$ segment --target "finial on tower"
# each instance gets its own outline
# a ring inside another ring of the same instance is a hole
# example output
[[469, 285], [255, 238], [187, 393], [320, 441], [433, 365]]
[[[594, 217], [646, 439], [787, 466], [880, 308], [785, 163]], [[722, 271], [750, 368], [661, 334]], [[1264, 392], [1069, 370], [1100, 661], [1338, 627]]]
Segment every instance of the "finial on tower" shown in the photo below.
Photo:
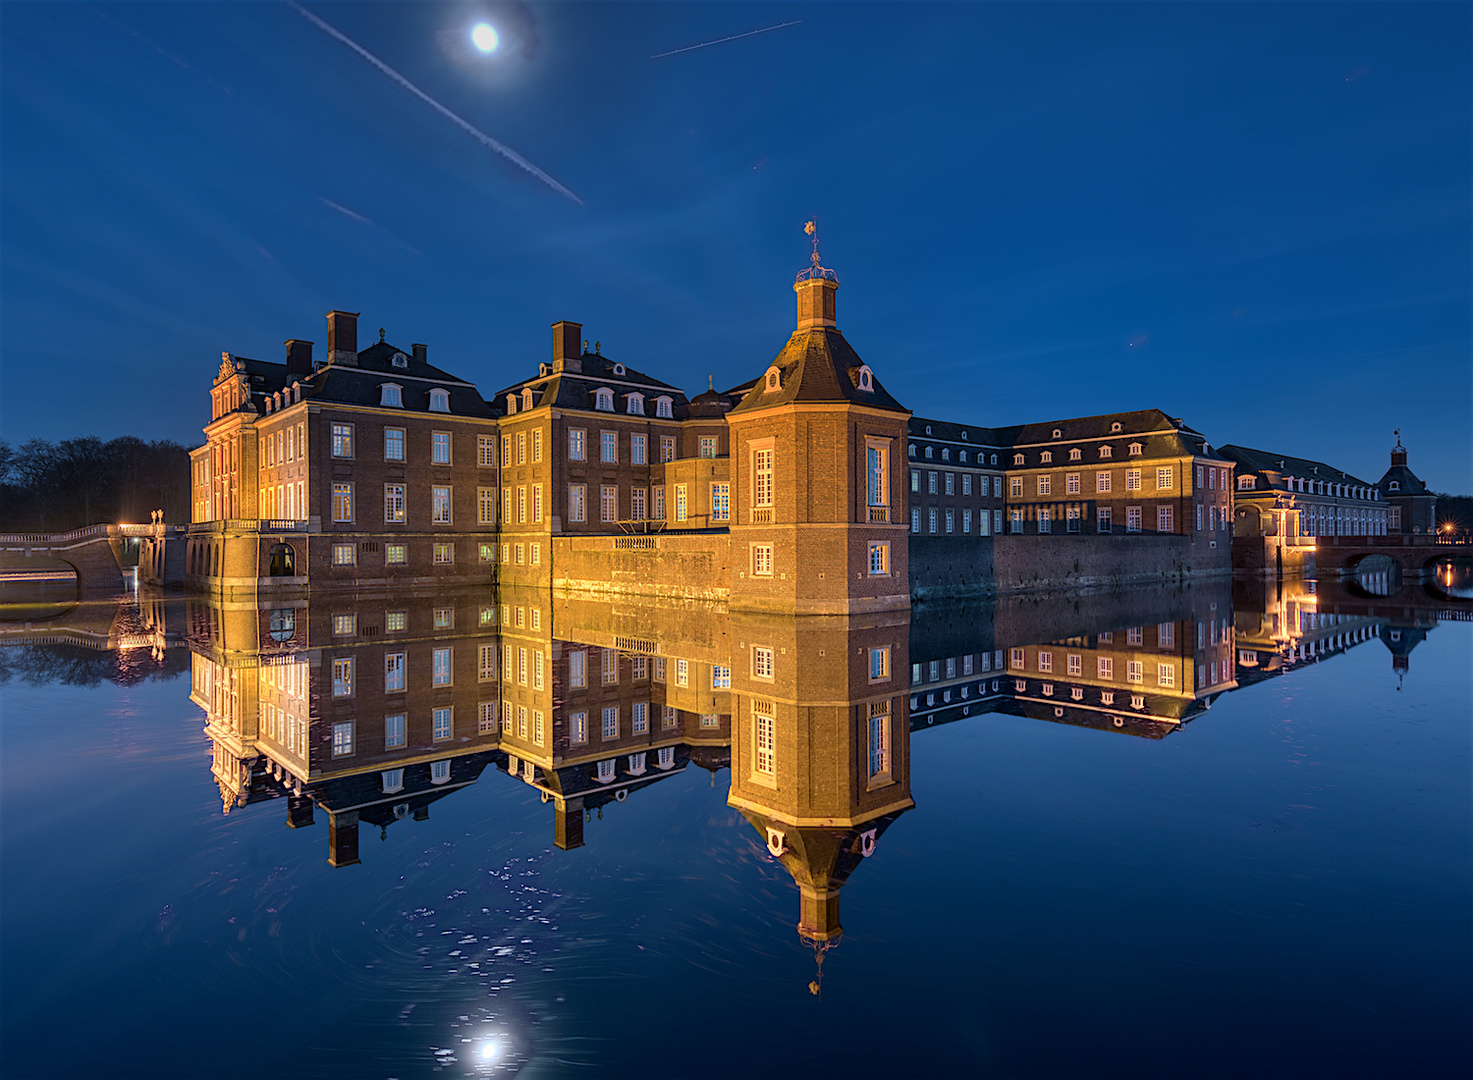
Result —
[[796, 281], [813, 280], [829, 280], [838, 283], [836, 272], [821, 266], [818, 248], [818, 231], [817, 216], [805, 223], [804, 230], [806, 234], [812, 237], [813, 249], [810, 260], [810, 266], [798, 273]]

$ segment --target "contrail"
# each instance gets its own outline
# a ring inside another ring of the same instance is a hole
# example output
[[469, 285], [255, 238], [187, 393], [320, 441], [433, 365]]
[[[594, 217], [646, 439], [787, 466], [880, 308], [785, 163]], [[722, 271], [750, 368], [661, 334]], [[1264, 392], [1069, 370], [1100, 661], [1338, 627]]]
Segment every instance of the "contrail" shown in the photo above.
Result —
[[349, 47], [398, 84], [461, 128], [488, 148], [503, 156], [543, 182], [557, 192], [581, 206], [583, 202], [573, 192], [509, 147], [481, 131], [424, 92], [395, 70], [339, 31], [293, 1], [289, 0], [290, 6], [323, 31]]
[[319, 195], [320, 201], [329, 207], [354, 220], [366, 224], [373, 225], [376, 224], [369, 219], [333, 201]]
[[657, 59], [697, 49], [783, 28], [801, 23], [802, 20], [795, 20], [764, 28], [742, 33], [658, 54], [651, 55], [650, 59]]

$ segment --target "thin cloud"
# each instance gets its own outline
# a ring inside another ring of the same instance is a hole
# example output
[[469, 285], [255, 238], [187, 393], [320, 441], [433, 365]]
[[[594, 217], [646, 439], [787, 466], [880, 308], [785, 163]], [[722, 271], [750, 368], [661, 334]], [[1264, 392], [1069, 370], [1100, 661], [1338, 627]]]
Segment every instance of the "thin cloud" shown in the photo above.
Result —
[[340, 213], [357, 222], [372, 226], [376, 224], [366, 217], [351, 210], [323, 196], [319, 196], [319, 200], [328, 207]]

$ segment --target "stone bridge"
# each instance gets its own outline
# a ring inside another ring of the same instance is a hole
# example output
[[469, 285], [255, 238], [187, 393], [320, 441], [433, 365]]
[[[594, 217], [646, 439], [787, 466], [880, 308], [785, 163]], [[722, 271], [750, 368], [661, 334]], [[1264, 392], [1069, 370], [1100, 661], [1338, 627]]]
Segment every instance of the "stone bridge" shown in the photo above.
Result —
[[[74, 580], [80, 595], [115, 594], [124, 587], [124, 571], [139, 566], [142, 578], [163, 583], [183, 578], [171, 572], [176, 561], [182, 572], [184, 526], [157, 523], [148, 525], [98, 524], [59, 534], [31, 533], [0, 534], [0, 584]], [[167, 544], [169, 539], [178, 539], [178, 544]]]
[[1416, 580], [1425, 572], [1429, 572], [1443, 559], [1454, 556], [1473, 557], [1473, 542], [1453, 543], [1443, 542], [1434, 534], [1403, 534], [1378, 536], [1323, 536], [1314, 538], [1316, 568], [1319, 573], [1353, 570], [1371, 556], [1387, 556], [1399, 565], [1406, 580]]

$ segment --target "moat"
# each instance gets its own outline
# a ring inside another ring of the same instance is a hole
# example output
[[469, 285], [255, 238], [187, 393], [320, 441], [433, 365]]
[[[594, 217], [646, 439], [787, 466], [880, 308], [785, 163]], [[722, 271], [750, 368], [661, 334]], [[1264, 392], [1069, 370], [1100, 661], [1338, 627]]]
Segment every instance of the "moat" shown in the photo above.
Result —
[[1169, 589], [1034, 595], [851, 616], [790, 617], [541, 590], [333, 595], [258, 604], [160, 593], [37, 608], [0, 624], [4, 1023], [0, 1070], [6, 1077], [911, 1076], [1460, 1076], [1471, 1070], [1473, 887], [1469, 709], [1473, 650], [1467, 567], [1450, 565], [1434, 582], [1216, 579]]

